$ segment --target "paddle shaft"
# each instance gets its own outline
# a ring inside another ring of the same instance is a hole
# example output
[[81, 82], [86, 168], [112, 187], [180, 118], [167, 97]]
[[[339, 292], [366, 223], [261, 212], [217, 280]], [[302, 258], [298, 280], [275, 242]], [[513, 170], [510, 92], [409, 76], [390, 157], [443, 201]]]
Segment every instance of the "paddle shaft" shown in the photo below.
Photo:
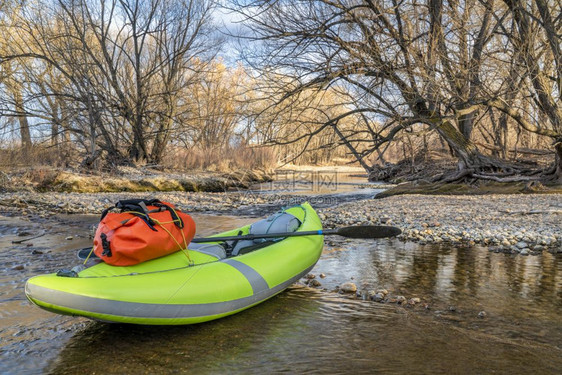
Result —
[[398, 228], [390, 226], [385, 226], [368, 225], [364, 226], [353, 226], [334, 229], [319, 230], [313, 231], [286, 232], [282, 233], [255, 234], [202, 238], [195, 238], [190, 242], [197, 243], [225, 241], [242, 240], [249, 240], [269, 238], [278, 238], [315, 235], [337, 235], [349, 238], [357, 238], [370, 239], [392, 237], [400, 234], [401, 230]]

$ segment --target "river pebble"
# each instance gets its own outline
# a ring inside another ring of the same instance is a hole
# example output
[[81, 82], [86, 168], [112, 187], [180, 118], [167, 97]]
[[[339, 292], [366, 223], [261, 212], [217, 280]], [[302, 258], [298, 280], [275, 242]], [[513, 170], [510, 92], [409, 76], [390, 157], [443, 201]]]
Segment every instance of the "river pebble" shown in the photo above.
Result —
[[279, 196], [263, 194], [259, 195], [248, 192], [211, 193], [199, 192], [165, 192], [133, 193], [129, 192], [117, 193], [61, 193], [53, 192], [41, 193], [22, 191], [20, 192], [5, 192], [0, 197], [0, 211], [13, 213], [24, 216], [31, 212], [36, 215], [45, 217], [55, 214], [100, 214], [105, 208], [112, 207], [119, 200], [135, 198], [155, 198], [172, 203], [185, 212], [228, 212], [234, 214], [242, 207], [249, 207], [266, 206], [279, 200]]
[[348, 282], [344, 283], [339, 286], [339, 290], [344, 293], [354, 293], [357, 291], [357, 287], [355, 283], [351, 282]]
[[[562, 252], [562, 194], [536, 195], [506, 195], [493, 194], [480, 196], [450, 196], [406, 195], [348, 203], [321, 210], [325, 218], [325, 227], [341, 227], [347, 223], [374, 225], [388, 225], [389, 220], [404, 232], [397, 237], [403, 241], [413, 241], [422, 245], [445, 243], [468, 246], [488, 246], [491, 251], [525, 255], [538, 255], [543, 251]], [[356, 221], [356, 218], [371, 218], [365, 221]]]
[[515, 246], [520, 249], [524, 249], [528, 248], [528, 244], [526, 242], [522, 241], [518, 242], [517, 242]]
[[322, 285], [319, 281], [315, 279], [311, 279], [308, 284], [309, 286], [314, 287], [320, 287]]
[[396, 302], [400, 304], [401, 304], [407, 301], [406, 297], [402, 296], [397, 296], [396, 298]]

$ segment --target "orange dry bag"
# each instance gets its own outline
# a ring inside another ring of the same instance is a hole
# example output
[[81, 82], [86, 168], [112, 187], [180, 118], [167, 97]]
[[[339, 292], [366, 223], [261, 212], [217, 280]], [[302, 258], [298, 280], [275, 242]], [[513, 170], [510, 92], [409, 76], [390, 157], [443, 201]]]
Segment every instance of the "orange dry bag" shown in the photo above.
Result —
[[[116, 266], [129, 266], [166, 255], [182, 249], [186, 249], [195, 234], [195, 223], [190, 216], [176, 209], [172, 204], [154, 199], [150, 200], [133, 199], [119, 201], [114, 206], [103, 211], [94, 239], [94, 253], [106, 263]], [[120, 209], [119, 213], [108, 212], [115, 208]]]

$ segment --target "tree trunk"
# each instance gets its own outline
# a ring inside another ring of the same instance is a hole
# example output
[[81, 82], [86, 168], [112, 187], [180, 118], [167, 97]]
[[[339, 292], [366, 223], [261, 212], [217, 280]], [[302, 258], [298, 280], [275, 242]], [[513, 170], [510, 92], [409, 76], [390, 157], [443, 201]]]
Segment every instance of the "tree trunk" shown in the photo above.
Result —
[[464, 170], [468, 168], [479, 167], [483, 164], [485, 157], [481, 154], [473, 143], [468, 139], [448, 120], [443, 121], [438, 119], [430, 121], [433, 122], [438, 122], [436, 130], [454, 152], [459, 159], [459, 170]]
[[135, 162], [139, 162], [141, 163], [146, 162], [148, 157], [146, 152], [146, 148], [144, 145], [144, 139], [142, 136], [138, 136], [136, 132], [135, 133], [133, 142], [131, 146], [131, 150], [129, 154], [130, 158]]
[[56, 122], [53, 121], [51, 124], [51, 132], [50, 143], [52, 147], [57, 147], [58, 145], [58, 140], [59, 128]]
[[22, 92], [22, 86], [21, 84], [14, 75], [14, 74], [10, 60], [4, 66], [6, 76], [12, 77], [12, 82], [7, 82], [7, 87], [12, 96], [14, 103], [15, 117], [17, 117], [19, 123], [21, 144], [23, 150], [27, 152], [32, 145], [29, 124], [26, 114], [24, 104]]
[[459, 127], [460, 131], [465, 138], [469, 140], [471, 139], [474, 121], [476, 116], [475, 115], [475, 111], [471, 113], [460, 117], [458, 121], [459, 123]]
[[164, 152], [168, 143], [169, 137], [169, 130], [171, 127], [173, 121], [171, 119], [162, 120], [163, 125], [160, 126], [155, 138], [150, 157], [150, 161], [154, 163], [159, 164], [163, 158]]
[[15, 108], [20, 128], [21, 145], [24, 150], [27, 151], [31, 148], [32, 144], [29, 124], [25, 111], [23, 100], [21, 93], [18, 89], [14, 89], [13, 92]]
[[150, 157], [152, 162], [158, 164], [161, 162], [163, 156], [170, 137], [170, 129], [172, 129], [173, 119], [176, 113], [176, 108], [174, 100], [165, 100], [167, 108], [165, 115], [161, 118], [160, 123], [158, 127], [153, 144]]
[[556, 156], [555, 157], [555, 182], [559, 184], [562, 184], [562, 141], [558, 141], [555, 145]]
[[148, 158], [149, 154], [147, 151], [146, 141], [146, 137], [143, 131], [143, 121], [141, 113], [136, 113], [135, 115], [130, 117], [135, 120], [132, 125], [133, 135], [133, 143], [132, 143], [129, 155], [133, 161], [138, 162], [146, 162]]

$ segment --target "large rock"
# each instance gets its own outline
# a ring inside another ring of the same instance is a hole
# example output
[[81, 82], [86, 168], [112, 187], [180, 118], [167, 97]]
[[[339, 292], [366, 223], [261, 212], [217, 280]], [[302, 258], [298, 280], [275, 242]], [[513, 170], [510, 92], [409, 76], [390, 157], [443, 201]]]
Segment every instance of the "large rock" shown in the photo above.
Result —
[[355, 293], [357, 290], [357, 286], [352, 282], [347, 282], [342, 284], [341, 283], [339, 290], [345, 293]]

